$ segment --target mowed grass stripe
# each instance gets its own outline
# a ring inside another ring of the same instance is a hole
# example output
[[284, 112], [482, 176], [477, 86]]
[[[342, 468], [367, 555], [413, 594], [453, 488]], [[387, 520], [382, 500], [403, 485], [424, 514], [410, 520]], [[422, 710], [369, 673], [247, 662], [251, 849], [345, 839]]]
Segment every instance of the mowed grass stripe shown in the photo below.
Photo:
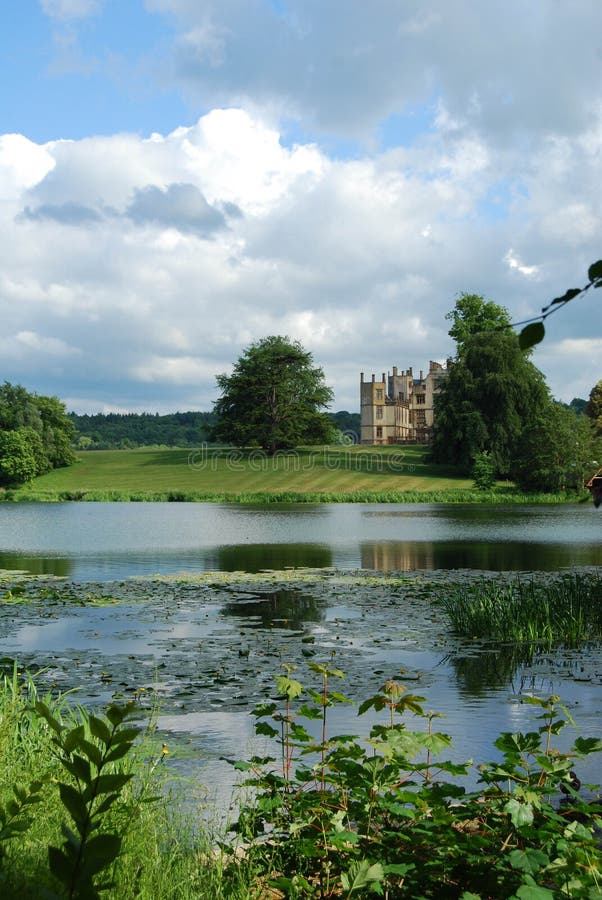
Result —
[[472, 488], [472, 479], [453, 474], [451, 470], [425, 462], [425, 447], [367, 448], [333, 448], [310, 448], [270, 458], [256, 451], [154, 449], [88, 451], [80, 454], [75, 466], [55, 470], [36, 479], [19, 492], [25, 494], [101, 491], [142, 492], [155, 493], [177, 491], [194, 494], [204, 493], [225, 494], [290, 492], [351, 494], [361, 492], [433, 491]]

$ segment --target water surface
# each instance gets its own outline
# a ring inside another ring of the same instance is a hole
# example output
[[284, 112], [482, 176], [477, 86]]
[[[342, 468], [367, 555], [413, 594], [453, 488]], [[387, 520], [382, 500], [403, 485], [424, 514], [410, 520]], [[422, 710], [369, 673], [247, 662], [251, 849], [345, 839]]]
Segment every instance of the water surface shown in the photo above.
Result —
[[499, 571], [541, 570], [550, 571], [572, 566], [602, 565], [602, 513], [589, 504], [532, 506], [462, 506], [435, 504], [272, 504], [259, 506], [221, 503], [132, 503], [0, 504], [0, 568], [23, 569], [36, 574], [57, 574], [81, 581], [122, 578], [135, 575], [189, 571], [256, 571], [294, 567], [361, 567], [379, 570], [481, 569]]

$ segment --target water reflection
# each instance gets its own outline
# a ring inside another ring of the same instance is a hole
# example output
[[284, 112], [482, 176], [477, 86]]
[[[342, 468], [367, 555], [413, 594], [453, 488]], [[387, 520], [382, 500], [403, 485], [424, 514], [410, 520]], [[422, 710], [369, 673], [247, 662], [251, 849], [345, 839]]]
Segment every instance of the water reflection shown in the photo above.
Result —
[[307, 543], [285, 544], [246, 544], [220, 547], [215, 555], [218, 569], [222, 571], [242, 571], [254, 573], [267, 569], [282, 570], [288, 568], [306, 567], [313, 568], [325, 568], [333, 565], [333, 557], [332, 550], [326, 546]]
[[494, 571], [557, 571], [564, 567], [602, 565], [602, 547], [599, 543], [575, 544], [547, 543], [530, 543], [523, 541], [450, 540], [446, 541], [389, 541], [365, 542], [361, 544], [361, 566], [368, 569], [399, 571], [447, 569], [468, 569]]
[[252, 596], [240, 598], [226, 604], [222, 610], [222, 615], [254, 619], [253, 625], [257, 627], [271, 627], [275, 625], [296, 630], [302, 629], [307, 623], [316, 623], [324, 619], [325, 615], [326, 603], [313, 596], [293, 590], [279, 590], [271, 592], [254, 592]]
[[23, 570], [35, 575], [52, 575], [56, 576], [67, 577], [71, 575], [73, 571], [73, 561], [67, 558], [38, 556], [33, 556], [24, 554], [0, 552], [0, 569], [15, 571], [19, 571]]

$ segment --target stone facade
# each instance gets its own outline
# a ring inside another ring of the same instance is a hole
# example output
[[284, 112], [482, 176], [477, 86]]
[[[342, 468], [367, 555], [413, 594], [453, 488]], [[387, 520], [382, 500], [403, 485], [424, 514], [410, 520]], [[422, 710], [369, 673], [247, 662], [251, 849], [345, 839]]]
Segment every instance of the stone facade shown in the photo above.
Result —
[[361, 432], [360, 440], [362, 444], [377, 445], [408, 443], [428, 444], [431, 440], [434, 417], [434, 397], [438, 390], [441, 380], [447, 375], [448, 367], [431, 360], [426, 377], [421, 370], [419, 379], [414, 377], [412, 368], [400, 372], [394, 366], [391, 374], [382, 373], [382, 380], [378, 381], [373, 373], [370, 381], [364, 381], [364, 373], [361, 373], [360, 394]]

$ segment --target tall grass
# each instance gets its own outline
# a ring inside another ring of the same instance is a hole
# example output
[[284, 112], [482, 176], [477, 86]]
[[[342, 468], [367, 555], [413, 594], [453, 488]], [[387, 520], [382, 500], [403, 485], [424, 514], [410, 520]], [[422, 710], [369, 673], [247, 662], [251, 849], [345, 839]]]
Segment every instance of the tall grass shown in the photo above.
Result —
[[569, 573], [544, 581], [517, 577], [509, 581], [485, 580], [473, 584], [453, 586], [440, 601], [454, 631], [463, 636], [514, 642], [535, 642], [548, 645], [559, 644], [573, 647], [589, 640], [602, 640], [602, 578], [596, 573]]
[[510, 488], [487, 491], [467, 489], [415, 490], [358, 490], [345, 492], [329, 491], [316, 491], [272, 490], [248, 492], [172, 490], [168, 491], [138, 490], [36, 490], [32, 488], [8, 490], [0, 494], [0, 500], [18, 502], [63, 502], [76, 501], [99, 502], [210, 502], [252, 504], [295, 503], [396, 503], [481, 504], [542, 504], [575, 502], [582, 498], [574, 493], [529, 493]]
[[[73, 826], [59, 798], [57, 783], [66, 777], [50, 728], [45, 720], [33, 711], [34, 704], [41, 699], [51, 708], [54, 718], [72, 727], [86, 722], [87, 713], [73, 705], [73, 698], [39, 697], [34, 678], [27, 674], [20, 676], [15, 668], [0, 679], [0, 897], [38, 900], [43, 896], [63, 897], [68, 895], [50, 872], [48, 847], [60, 845], [64, 840], [63, 825]], [[121, 852], [108, 874], [115, 887], [101, 893], [110, 900], [161, 900], [226, 897], [245, 900], [250, 895], [244, 884], [237, 882], [236, 872], [230, 873], [228, 895], [223, 894], [223, 875], [219, 858], [214, 855], [215, 837], [199, 828], [185, 812], [169, 787], [161, 761], [163, 757], [161, 746], [153, 736], [152, 728], [141, 730], [140, 740], [120, 764], [120, 770], [134, 776], [124, 789], [111, 817], [111, 825], [122, 838]], [[25, 807], [14, 822], [14, 835], [10, 835], [5, 825], [9, 806], [15, 802], [15, 787], [22, 796], [27, 796], [31, 782], [42, 785], [35, 806]]]

